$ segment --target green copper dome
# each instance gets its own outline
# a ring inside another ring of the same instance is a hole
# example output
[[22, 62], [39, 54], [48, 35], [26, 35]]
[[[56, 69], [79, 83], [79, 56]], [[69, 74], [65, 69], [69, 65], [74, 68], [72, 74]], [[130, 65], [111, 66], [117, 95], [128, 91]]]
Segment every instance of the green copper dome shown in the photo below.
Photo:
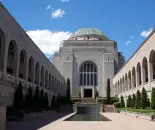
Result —
[[71, 39], [77, 37], [87, 36], [98, 37], [104, 40], [109, 40], [103, 33], [103, 32], [96, 28], [82, 28], [78, 30], [71, 35], [69, 39]]

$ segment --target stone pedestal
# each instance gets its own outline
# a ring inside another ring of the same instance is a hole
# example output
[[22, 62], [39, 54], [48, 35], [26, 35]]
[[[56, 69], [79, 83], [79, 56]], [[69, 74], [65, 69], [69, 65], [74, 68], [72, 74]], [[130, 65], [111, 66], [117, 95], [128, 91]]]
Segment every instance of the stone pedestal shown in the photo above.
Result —
[[6, 106], [4, 104], [0, 103], [0, 130], [5, 130], [6, 120]]

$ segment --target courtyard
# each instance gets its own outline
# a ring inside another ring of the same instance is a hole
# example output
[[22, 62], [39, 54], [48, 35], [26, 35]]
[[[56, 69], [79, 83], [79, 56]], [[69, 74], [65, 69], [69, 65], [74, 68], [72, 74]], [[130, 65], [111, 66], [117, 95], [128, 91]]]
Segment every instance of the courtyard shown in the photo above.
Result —
[[64, 130], [62, 129], [71, 130], [78, 130], [83, 129], [96, 130], [137, 130], [154, 130], [155, 128], [155, 122], [130, 116], [125, 115], [117, 113], [100, 113], [102, 114], [106, 117], [110, 119], [111, 121], [69, 121], [63, 121], [67, 118], [75, 114], [75, 113], [68, 114], [66, 113], [62, 113], [48, 112], [43, 115], [38, 117], [31, 118], [33, 119], [24, 120], [20, 122], [7, 122], [6, 130], [48, 130]]

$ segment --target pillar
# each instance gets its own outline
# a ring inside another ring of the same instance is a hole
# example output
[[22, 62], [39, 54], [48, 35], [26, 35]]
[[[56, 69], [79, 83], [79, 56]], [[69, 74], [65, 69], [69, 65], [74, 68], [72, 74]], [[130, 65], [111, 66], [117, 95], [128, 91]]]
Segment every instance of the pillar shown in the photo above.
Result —
[[0, 103], [0, 130], [5, 130], [6, 120], [6, 106], [4, 104]]

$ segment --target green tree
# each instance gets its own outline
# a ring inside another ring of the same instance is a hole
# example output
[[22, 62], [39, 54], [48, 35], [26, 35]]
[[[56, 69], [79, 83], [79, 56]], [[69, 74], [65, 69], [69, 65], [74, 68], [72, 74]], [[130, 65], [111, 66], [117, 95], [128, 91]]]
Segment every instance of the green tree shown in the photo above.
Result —
[[99, 95], [99, 94], [97, 90], [96, 89], [95, 96], [95, 100]]
[[25, 99], [25, 107], [29, 109], [32, 109], [33, 105], [33, 99], [32, 88], [30, 86], [28, 89], [28, 92]]
[[22, 109], [24, 105], [24, 101], [23, 92], [23, 88], [21, 83], [19, 83], [19, 84], [16, 90], [15, 89], [14, 97], [14, 101], [13, 106], [18, 109]]
[[155, 109], [155, 88], [152, 88], [151, 101], [151, 108], [154, 109]]
[[37, 110], [40, 106], [40, 102], [39, 104], [40, 100], [39, 102], [40, 97], [39, 92], [39, 87], [37, 85], [35, 92], [33, 102], [35, 110], [36, 108]]
[[143, 109], [145, 109], [147, 106], [147, 93], [144, 87], [143, 87], [142, 91], [142, 95], [141, 104]]
[[136, 107], [137, 109], [141, 107], [141, 94], [139, 90], [137, 90], [136, 99]]
[[132, 107], [132, 100], [130, 95], [129, 94], [127, 101], [127, 107]]
[[121, 96], [121, 101], [120, 106], [121, 108], [125, 107], [125, 104], [123, 96]]
[[107, 104], [110, 104], [110, 79], [108, 77], [107, 82]]
[[67, 85], [66, 96], [68, 99], [69, 101], [70, 99], [70, 81], [71, 80], [67, 79]]
[[40, 94], [40, 102], [39, 105], [40, 103], [40, 108], [44, 108], [44, 91], [45, 90], [41, 89]]
[[48, 108], [49, 104], [48, 97], [47, 93], [45, 93], [44, 102], [45, 103], [44, 107], [47, 108]]
[[150, 107], [150, 100], [148, 96], [147, 99], [147, 107]]
[[132, 101], [132, 107], [134, 108], [136, 105], [136, 98], [135, 94], [133, 94]]
[[51, 102], [51, 107], [55, 107], [55, 96], [53, 95]]

